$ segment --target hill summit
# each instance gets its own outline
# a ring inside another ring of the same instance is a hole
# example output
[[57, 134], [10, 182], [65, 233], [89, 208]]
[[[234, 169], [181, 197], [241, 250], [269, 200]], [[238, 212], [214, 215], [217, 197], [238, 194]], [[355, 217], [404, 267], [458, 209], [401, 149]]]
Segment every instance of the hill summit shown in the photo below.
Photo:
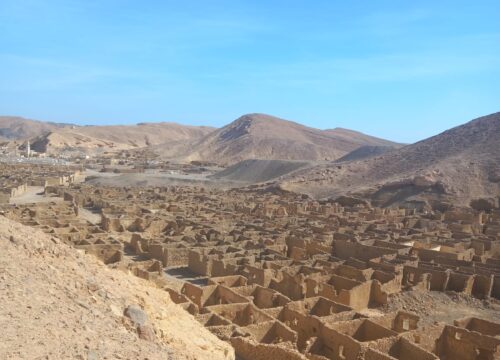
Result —
[[232, 164], [242, 160], [253, 159], [280, 160], [310, 160], [315, 161], [334, 160], [363, 145], [397, 145], [392, 142], [365, 135], [354, 131], [339, 130], [320, 130], [305, 126], [298, 123], [263, 114], [247, 114], [237, 119], [231, 123], [203, 137], [193, 144], [193, 151], [186, 157], [190, 160], [199, 160], [214, 161], [225, 164]]
[[301, 190], [320, 197], [332, 197], [347, 193], [355, 194], [371, 198], [376, 205], [386, 206], [403, 201], [432, 199], [436, 201], [451, 201], [465, 205], [476, 198], [500, 196], [500, 113], [495, 113], [471, 121], [414, 144], [384, 152], [383, 154], [365, 159], [316, 166], [307, 173], [299, 172], [283, 183], [287, 189]]

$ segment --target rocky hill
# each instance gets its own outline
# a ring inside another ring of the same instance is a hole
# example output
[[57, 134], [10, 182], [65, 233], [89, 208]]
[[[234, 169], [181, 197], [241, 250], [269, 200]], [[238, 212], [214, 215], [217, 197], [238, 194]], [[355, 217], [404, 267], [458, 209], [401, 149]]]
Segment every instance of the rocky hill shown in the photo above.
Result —
[[286, 189], [305, 192], [317, 197], [333, 197], [348, 193], [368, 198], [377, 205], [386, 206], [406, 201], [431, 201], [435, 203], [451, 202], [467, 206], [471, 200], [479, 198], [494, 198], [500, 196], [500, 113], [495, 113], [474, 120], [417, 143], [383, 153], [382, 155], [343, 163], [331, 163], [317, 166], [309, 171], [295, 173], [280, 185]]
[[368, 145], [396, 145], [388, 141], [376, 138], [352, 131], [342, 129], [326, 130], [320, 130], [304, 126], [300, 124], [263, 114], [249, 114], [241, 117], [224, 127], [214, 131], [191, 145], [192, 151], [186, 155], [186, 160], [194, 160], [213, 161], [223, 164], [233, 164], [246, 159], [289, 160], [302, 160], [317, 161], [334, 160], [361, 146]]
[[125, 144], [135, 147], [142, 147], [159, 144], [167, 142], [189, 140], [199, 138], [215, 130], [213, 127], [203, 126], [193, 126], [185, 125], [169, 122], [160, 122], [156, 123], [141, 123], [136, 125], [124, 126], [87, 126], [78, 128], [76, 133], [99, 139], [116, 143]]
[[12, 117], [0, 117], [0, 140], [23, 140], [30, 139], [32, 149], [40, 153], [55, 154], [65, 152], [96, 153], [110, 151], [142, 149], [148, 147], [163, 158], [184, 161], [203, 161], [214, 162], [224, 165], [231, 165], [243, 160], [252, 159], [280, 160], [323, 161], [334, 160], [352, 151], [364, 146], [400, 146], [398, 144], [350, 130], [338, 128], [326, 130], [314, 129], [294, 122], [263, 114], [248, 114], [219, 129], [203, 126], [189, 126], [166, 122], [154, 123], [143, 123], [136, 125], [100, 126], [80, 126], [68, 124], [49, 123]]
[[199, 138], [213, 131], [212, 127], [182, 125], [174, 123], [160, 122], [162, 123], [143, 123], [136, 125], [124, 126], [75, 126], [54, 130], [48, 133], [33, 139], [32, 147], [35, 151], [47, 153], [55, 153], [62, 150], [75, 150], [84, 152], [107, 151], [141, 148], [161, 144], [167, 148], [171, 142], [188, 141]]
[[44, 135], [52, 131], [56, 131], [66, 127], [70, 127], [72, 125], [57, 123], [39, 121], [12, 116], [0, 116], [0, 141], [22, 140], [39, 136]]
[[170, 300], [166, 292], [143, 280], [119, 270], [108, 268], [91, 255], [87, 255], [40, 231], [36, 231], [0, 216], [0, 323], [3, 332], [0, 344], [0, 359], [143, 359], [211, 359], [234, 360], [234, 350], [205, 329], [190, 315]]

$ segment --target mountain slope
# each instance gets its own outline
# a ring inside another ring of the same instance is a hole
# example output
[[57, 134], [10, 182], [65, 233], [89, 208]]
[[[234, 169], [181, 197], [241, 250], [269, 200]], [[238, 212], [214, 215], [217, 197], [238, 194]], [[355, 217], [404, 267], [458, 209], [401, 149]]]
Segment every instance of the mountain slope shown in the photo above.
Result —
[[310, 163], [306, 161], [274, 160], [248, 159], [237, 163], [213, 175], [213, 178], [221, 180], [227, 180], [252, 183], [258, 183], [268, 181], [279, 177], [305, 167], [310, 165]]
[[379, 145], [381, 146], [373, 145], [375, 146], [366, 145], [358, 148], [336, 160], [336, 162], [342, 162], [359, 160], [368, 158], [380, 155], [396, 148], [392, 146], [385, 146]]
[[422, 141], [366, 159], [339, 164], [330, 164], [319, 166], [306, 173], [300, 171], [291, 178], [286, 179], [282, 185], [286, 189], [307, 192], [315, 196], [329, 197], [347, 193], [356, 194], [371, 198], [375, 204], [385, 206], [408, 200], [428, 199], [466, 204], [473, 198], [499, 196], [500, 166], [500, 113], [495, 113], [469, 122]]
[[[110, 269], [91, 255], [86, 255], [39, 230], [27, 227], [0, 216], [0, 326], [3, 332], [0, 344], [0, 358], [5, 359], [179, 359], [212, 359], [229, 360], [234, 359], [234, 350], [207, 330], [185, 311], [173, 303], [166, 292], [156, 287], [152, 283], [116, 269]], [[131, 305], [140, 306], [148, 316], [148, 321], [156, 334], [148, 341], [139, 339], [136, 329], [127, 325], [123, 310]]]
[[357, 132], [340, 128], [325, 130], [310, 128], [297, 123], [262, 114], [247, 114], [220, 129], [202, 126], [187, 126], [174, 123], [145, 123], [127, 126], [82, 126], [42, 122], [12, 117], [0, 117], [0, 140], [9, 140], [30, 139], [32, 149], [38, 152], [53, 154], [63, 151], [67, 153], [72, 152], [94, 153], [119, 150], [129, 150], [149, 147], [164, 158], [189, 161], [199, 160], [229, 165], [248, 159], [326, 161], [336, 159], [362, 146], [396, 146], [400, 145], [389, 141], [373, 137]]
[[262, 114], [249, 114], [241, 117], [228, 125], [209, 134], [192, 144], [193, 151], [186, 156], [186, 160], [198, 160], [213, 161], [225, 164], [233, 164], [239, 161], [248, 159], [285, 160], [333, 160], [363, 145], [393, 144], [393, 143], [354, 132], [349, 133], [344, 130], [320, 130], [307, 127], [297, 123]]
[[387, 140], [364, 134], [360, 132], [342, 128], [336, 128], [334, 129], [327, 129], [322, 132], [326, 134], [335, 139], [339, 141], [342, 140], [347, 141], [350, 143], [356, 144], [359, 146], [387, 146], [400, 147], [403, 145]]
[[62, 128], [71, 126], [72, 125], [39, 121], [12, 116], [0, 116], [0, 141], [21, 140], [35, 137], [46, 134], [52, 131], [55, 131]]
[[93, 152], [101, 150], [118, 150], [139, 148], [179, 141], [188, 141], [202, 137], [213, 130], [213, 128], [200, 126], [189, 126], [172, 123], [161, 122], [163, 123], [145, 123], [127, 126], [123, 125], [119, 126], [76, 126], [55, 130], [49, 133], [34, 139], [32, 147], [35, 151], [51, 153], [69, 149], [85, 152]]
[[77, 129], [77, 133], [99, 139], [119, 143], [128, 144], [134, 147], [141, 147], [160, 144], [166, 142], [182, 140], [189, 140], [195, 138], [200, 138], [216, 129], [206, 126], [191, 126], [168, 122], [160, 122], [158, 123], [141, 123], [136, 125], [124, 126], [91, 126], [81, 127]]

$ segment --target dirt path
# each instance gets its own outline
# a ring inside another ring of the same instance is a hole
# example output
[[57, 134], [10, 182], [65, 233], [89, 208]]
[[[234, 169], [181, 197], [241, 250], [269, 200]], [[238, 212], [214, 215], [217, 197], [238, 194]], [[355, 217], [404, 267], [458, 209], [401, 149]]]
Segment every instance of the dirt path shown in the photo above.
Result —
[[95, 225], [97, 225], [101, 223], [101, 215], [98, 213], [93, 212], [87, 209], [79, 207], [78, 212], [78, 216], [82, 219], [86, 220]]
[[62, 201], [62, 198], [57, 197], [53, 196], [44, 196], [44, 187], [38, 186], [29, 186], [27, 190], [23, 195], [16, 197], [10, 199], [10, 204], [18, 205], [32, 203], [50, 202], [57, 201]]

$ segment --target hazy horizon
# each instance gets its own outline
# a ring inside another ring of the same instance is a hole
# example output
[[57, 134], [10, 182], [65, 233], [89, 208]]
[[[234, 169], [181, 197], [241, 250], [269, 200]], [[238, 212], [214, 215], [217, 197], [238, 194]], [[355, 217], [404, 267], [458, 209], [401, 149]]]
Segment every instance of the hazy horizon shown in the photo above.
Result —
[[24, 2], [5, 0], [0, 5], [0, 115], [20, 116], [37, 120], [88, 125], [130, 124], [161, 121], [220, 127], [247, 113], [265, 113], [320, 129], [340, 127], [403, 143], [413, 143], [478, 117], [499, 111], [500, 71], [500, 3], [490, 0], [433, 2], [429, 0], [402, 4], [388, 1], [349, 3], [337, 1], [320, 1], [309, 4], [293, 1], [213, 1], [200, 4], [192, 2], [154, 1], [141, 4], [129, 1], [90, 1], [32, 0]]

